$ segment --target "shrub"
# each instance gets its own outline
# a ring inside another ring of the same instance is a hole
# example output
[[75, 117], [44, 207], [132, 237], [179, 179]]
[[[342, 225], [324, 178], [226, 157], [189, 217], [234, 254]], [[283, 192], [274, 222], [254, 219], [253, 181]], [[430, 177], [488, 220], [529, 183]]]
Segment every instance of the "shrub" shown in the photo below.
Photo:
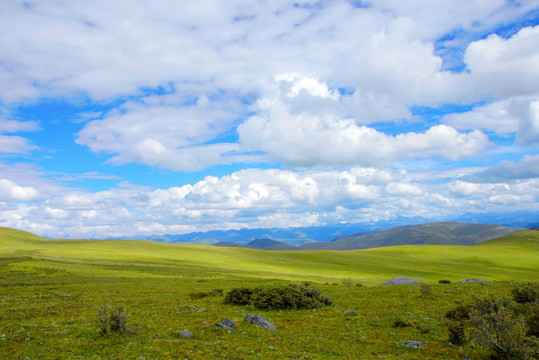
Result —
[[320, 291], [315, 287], [309, 284], [296, 285], [290, 284], [275, 284], [262, 287], [258, 287], [253, 289], [245, 288], [241, 288], [233, 289], [225, 295], [225, 303], [237, 305], [251, 305], [258, 309], [271, 310], [316, 308], [333, 303], [327, 296], [322, 295]]
[[209, 296], [210, 294], [206, 292], [191, 292], [189, 295], [190, 297], [194, 299], [198, 299]]
[[224, 300], [226, 304], [239, 305], [247, 305], [250, 303], [253, 292], [253, 290], [248, 288], [235, 288], [228, 292], [225, 296], [225, 300]]
[[440, 284], [450, 284], [451, 282], [450, 280], [446, 280], [443, 279], [438, 281]]
[[528, 283], [522, 284], [512, 289], [513, 300], [520, 304], [539, 304], [539, 283], [535, 282], [536, 283]]
[[474, 306], [471, 311], [470, 316], [470, 320], [473, 326], [470, 331], [472, 337], [478, 341], [482, 346], [492, 351], [493, 354], [492, 359], [530, 359], [531, 355], [531, 351], [529, 343], [525, 337], [526, 330], [525, 319], [521, 316], [516, 316], [511, 308], [502, 305], [491, 307], [489, 312], [483, 312], [484, 308]]
[[447, 321], [447, 326], [449, 334], [449, 342], [454, 345], [461, 345], [465, 343], [466, 342], [465, 329], [465, 324], [461, 321], [449, 321], [448, 323]]
[[394, 328], [400, 328], [411, 327], [412, 325], [411, 323], [407, 321], [402, 319], [403, 318], [398, 318], [394, 320], [392, 326]]
[[432, 288], [430, 285], [423, 283], [421, 283], [419, 288], [421, 294], [424, 298], [429, 299], [433, 296]]
[[527, 320], [526, 324], [528, 328], [527, 335], [530, 336], [535, 336], [539, 338], [539, 306], [535, 306]]
[[450, 320], [453, 320], [461, 322], [470, 318], [470, 306], [466, 306], [462, 304], [458, 305], [454, 308], [449, 310], [445, 313], [445, 317]]
[[101, 332], [105, 335], [111, 332], [124, 332], [128, 330], [127, 324], [128, 314], [123, 307], [118, 307], [111, 311], [109, 311], [108, 307], [104, 306], [98, 310], [98, 326]]

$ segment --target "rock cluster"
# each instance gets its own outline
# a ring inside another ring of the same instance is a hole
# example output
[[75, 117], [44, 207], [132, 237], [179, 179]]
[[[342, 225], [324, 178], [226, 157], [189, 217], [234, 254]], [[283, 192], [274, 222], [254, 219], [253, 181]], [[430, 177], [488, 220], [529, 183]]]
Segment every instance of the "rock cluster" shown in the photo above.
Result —
[[395, 277], [383, 283], [383, 285], [397, 285], [416, 284], [421, 284], [421, 282], [417, 280], [412, 279], [407, 277]]

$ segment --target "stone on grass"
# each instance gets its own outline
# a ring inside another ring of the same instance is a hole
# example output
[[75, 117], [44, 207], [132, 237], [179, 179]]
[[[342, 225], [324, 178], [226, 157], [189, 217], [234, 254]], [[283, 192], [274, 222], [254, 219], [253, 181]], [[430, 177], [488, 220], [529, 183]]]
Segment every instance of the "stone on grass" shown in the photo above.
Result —
[[469, 279], [462, 280], [461, 283], [486, 283], [486, 280], [484, 279], [469, 278]]
[[180, 333], [180, 337], [192, 338], [193, 337], [193, 333], [188, 330], [182, 330]]
[[421, 282], [417, 280], [406, 277], [395, 277], [382, 284], [385, 285], [397, 285], [416, 284], [421, 284]]
[[264, 328], [269, 330], [273, 330], [277, 328], [277, 326], [266, 319], [262, 316], [261, 315], [257, 315], [247, 314], [244, 320], [249, 323], [260, 326], [264, 327]]
[[405, 341], [404, 340], [403, 345], [407, 347], [416, 348], [416, 349], [424, 345], [425, 345], [425, 343], [421, 341], [411, 340], [407, 341]]
[[[217, 322], [219, 323], [214, 324], [214, 327], [222, 328], [228, 330], [229, 332], [232, 331], [236, 331], [235, 325], [234, 327], [228, 325], [221, 322]], [[222, 319], [225, 320], [227, 319]]]
[[351, 310], [346, 310], [345, 312], [340, 315], [342, 316], [356, 316], [358, 315], [356, 311], [349, 309]]
[[227, 318], [223, 318], [221, 321], [221, 323], [231, 328], [237, 328], [237, 325], [231, 320]]

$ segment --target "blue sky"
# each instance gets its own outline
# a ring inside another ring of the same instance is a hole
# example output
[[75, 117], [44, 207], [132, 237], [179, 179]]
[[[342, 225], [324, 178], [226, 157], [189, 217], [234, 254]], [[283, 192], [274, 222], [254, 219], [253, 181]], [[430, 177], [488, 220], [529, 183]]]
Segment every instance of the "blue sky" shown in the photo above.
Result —
[[249, 228], [307, 226], [387, 220], [398, 217], [421, 217], [439, 220], [456, 218], [466, 213], [539, 211], [539, 1], [474, 0], [406, 1], [195, 1], [7, 1], [0, 3], [0, 195], [0, 224], [53, 237], [110, 237]]

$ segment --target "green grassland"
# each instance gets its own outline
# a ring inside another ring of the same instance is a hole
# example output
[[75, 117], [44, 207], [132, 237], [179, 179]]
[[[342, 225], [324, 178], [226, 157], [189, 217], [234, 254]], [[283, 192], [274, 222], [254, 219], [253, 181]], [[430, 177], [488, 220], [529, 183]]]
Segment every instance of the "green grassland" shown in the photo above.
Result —
[[[11, 229], [0, 228], [0, 359], [329, 359], [333, 358], [368, 359], [438, 359], [485, 358], [486, 352], [474, 343], [463, 346], [449, 346], [443, 314], [458, 301], [467, 301], [472, 294], [508, 296], [515, 281], [539, 281], [539, 232], [527, 231], [473, 246], [402, 246], [353, 251], [267, 251], [194, 245], [182, 245], [137, 241], [54, 240]], [[317, 310], [267, 311], [224, 304], [219, 289], [226, 291], [239, 286], [254, 286], [278, 281], [312, 282], [335, 303]], [[110, 307], [124, 306], [129, 313], [130, 333], [102, 335], [97, 326], [97, 311], [106, 305]], [[379, 286], [382, 282], [396, 276], [408, 276], [432, 284], [433, 297], [425, 298], [416, 285], [396, 286]], [[279, 327], [274, 331], [267, 331], [242, 321], [245, 313], [260, 313]], [[225, 316], [238, 323], [238, 331], [230, 333], [212, 326]], [[418, 349], [405, 348], [401, 345], [404, 340], [422, 340], [428, 344]], [[487, 279], [487, 284], [459, 284], [459, 280], [473, 277]], [[396, 318], [401, 318], [413, 325], [404, 329], [390, 326]], [[186, 328], [195, 334], [191, 339], [180, 338], [179, 332]], [[345, 317], [340, 315], [347, 309], [355, 309], [359, 316]], [[196, 292], [210, 295], [196, 299], [189, 295]], [[440, 279], [452, 280], [450, 285], [437, 284]]]

